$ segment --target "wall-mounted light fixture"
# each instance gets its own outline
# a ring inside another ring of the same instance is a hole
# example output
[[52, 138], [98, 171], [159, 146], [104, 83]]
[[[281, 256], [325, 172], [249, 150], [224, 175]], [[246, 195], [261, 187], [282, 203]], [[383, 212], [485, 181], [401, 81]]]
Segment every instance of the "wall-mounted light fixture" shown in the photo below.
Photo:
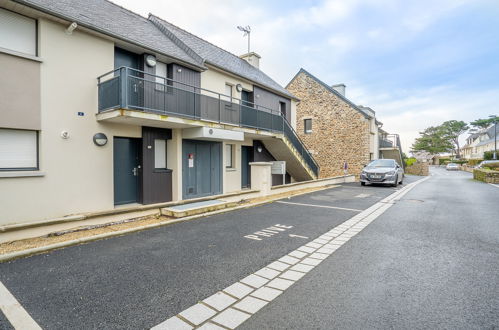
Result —
[[260, 154], [262, 151], [263, 150], [261, 146], [259, 146], [258, 145], [257, 150]]
[[176, 72], [181, 73], [182, 71], [182, 69], [180, 68], [176, 70], [178, 71]]
[[157, 61], [155, 56], [153, 55], [147, 55], [145, 59], [146, 63], [149, 67], [153, 67], [156, 66]]
[[237, 92], [242, 92], [243, 89], [241, 84], [237, 84], [236, 87]]
[[96, 133], [93, 137], [93, 141], [95, 145], [99, 146], [103, 146], [107, 144], [108, 140], [107, 136], [103, 133]]
[[65, 131], [62, 131], [60, 136], [61, 136], [62, 139], [68, 139], [69, 137], [69, 132]]
[[78, 26], [76, 22], [72, 22], [65, 31], [67, 33], [65, 34], [71, 35], [72, 33], [77, 27]]

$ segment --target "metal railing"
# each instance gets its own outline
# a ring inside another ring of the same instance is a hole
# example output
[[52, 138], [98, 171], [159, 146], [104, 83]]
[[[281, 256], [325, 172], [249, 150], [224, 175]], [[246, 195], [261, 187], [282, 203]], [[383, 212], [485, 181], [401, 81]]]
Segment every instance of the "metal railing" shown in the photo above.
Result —
[[254, 103], [242, 100], [187, 84], [126, 67], [121, 67], [98, 77], [98, 109], [99, 113], [116, 109], [127, 109], [167, 115], [171, 115], [193, 119], [198, 119], [243, 127], [282, 133], [293, 146], [314, 174], [318, 176], [319, 167], [291, 125], [279, 110], [270, 109]]
[[380, 136], [379, 141], [379, 147], [382, 148], [398, 148], [401, 152], [401, 146], [400, 139], [398, 134], [384, 134]]

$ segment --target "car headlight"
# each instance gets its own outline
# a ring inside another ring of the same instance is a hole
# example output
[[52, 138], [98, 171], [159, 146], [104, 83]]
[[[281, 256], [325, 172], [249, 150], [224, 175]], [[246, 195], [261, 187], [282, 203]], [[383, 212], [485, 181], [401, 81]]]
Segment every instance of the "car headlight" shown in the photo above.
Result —
[[385, 174], [388, 176], [392, 176], [395, 175], [396, 172], [395, 171], [391, 171]]

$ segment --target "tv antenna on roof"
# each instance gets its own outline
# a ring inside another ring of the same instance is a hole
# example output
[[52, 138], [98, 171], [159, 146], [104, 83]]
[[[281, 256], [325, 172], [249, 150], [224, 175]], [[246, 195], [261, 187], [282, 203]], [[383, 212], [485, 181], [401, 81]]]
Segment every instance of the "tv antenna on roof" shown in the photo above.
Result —
[[243, 37], [248, 37], [248, 53], [250, 53], [250, 37], [251, 29], [249, 25], [245, 27], [239, 26], [236, 27], [241, 31], [245, 33], [244, 34]]

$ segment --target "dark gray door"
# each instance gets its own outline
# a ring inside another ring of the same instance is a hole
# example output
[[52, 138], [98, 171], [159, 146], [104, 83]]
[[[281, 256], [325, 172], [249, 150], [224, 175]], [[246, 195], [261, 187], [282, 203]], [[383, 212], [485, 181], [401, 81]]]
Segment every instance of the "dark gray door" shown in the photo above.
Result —
[[249, 146], [242, 146], [241, 151], [241, 187], [244, 188], [250, 188], [251, 184], [251, 169], [249, 163], [253, 161], [252, 159], [253, 157], [253, 147]]
[[[127, 90], [128, 98], [128, 102], [129, 106], [136, 107], [141, 107], [142, 103], [141, 98], [143, 86], [143, 82], [140, 78], [140, 73], [136, 71], [129, 71], [128, 82], [128, 92]], [[140, 59], [139, 55], [125, 50], [120, 48], [115, 48], [114, 57], [114, 65], [115, 69], [122, 67], [127, 67], [132, 69], [139, 70], [140, 68]]]
[[142, 127], [142, 169], [141, 173], [142, 183], [142, 204], [150, 204], [172, 201], [172, 170], [167, 168], [167, 140], [171, 139], [172, 135], [172, 131], [168, 129], [149, 127]]
[[221, 172], [221, 143], [204, 141], [188, 140], [183, 140], [182, 153], [183, 161], [183, 198], [187, 199], [208, 196], [222, 193]]
[[140, 152], [139, 154], [140, 139], [115, 137], [114, 140], [114, 148], [113, 152], [114, 156], [114, 200], [116, 205], [139, 202], [139, 186]]

